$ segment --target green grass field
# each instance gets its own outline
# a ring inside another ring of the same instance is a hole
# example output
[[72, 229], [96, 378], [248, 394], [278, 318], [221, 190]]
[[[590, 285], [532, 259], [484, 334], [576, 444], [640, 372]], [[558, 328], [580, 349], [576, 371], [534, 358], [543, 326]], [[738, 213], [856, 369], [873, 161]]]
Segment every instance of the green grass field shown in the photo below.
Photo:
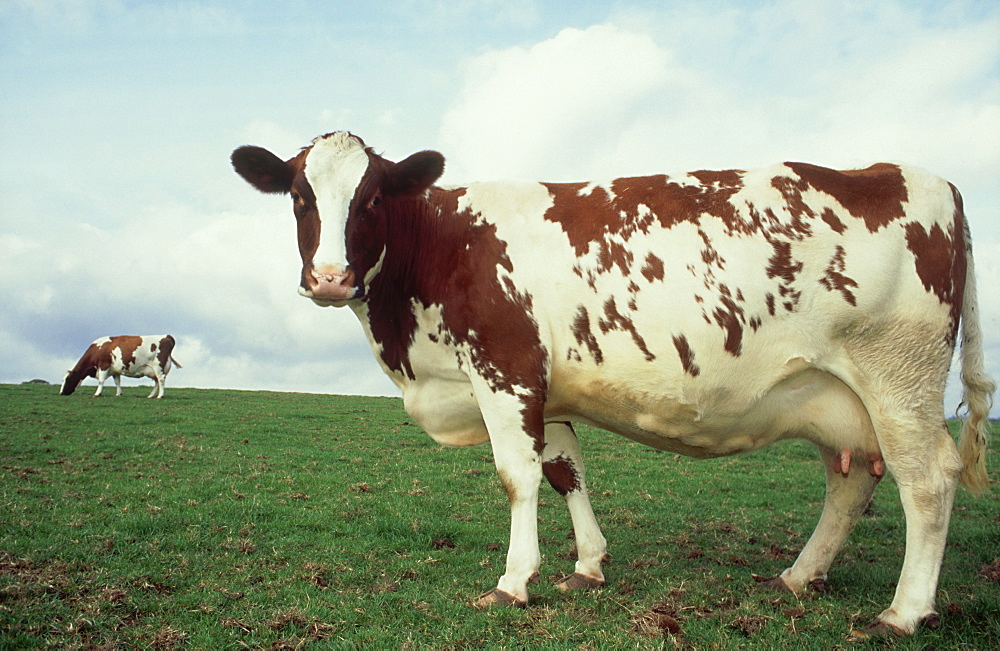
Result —
[[[612, 553], [605, 589], [563, 595], [552, 581], [573, 569], [574, 551], [568, 514], [557, 494], [545, 485], [540, 510], [542, 577], [528, 609], [475, 610], [472, 598], [493, 587], [503, 568], [509, 525], [508, 504], [494, 472], [489, 446], [451, 450], [435, 444], [403, 413], [400, 399], [171, 388], [163, 400], [147, 400], [148, 387], [125, 387], [124, 397], [91, 398], [87, 385], [71, 397], [59, 397], [57, 386], [1, 385], [0, 396], [0, 648], [405, 648], [532, 647], [569, 648], [883, 648], [885, 641], [848, 642], [852, 627], [865, 625], [890, 602], [902, 559], [904, 524], [894, 483], [888, 478], [830, 572], [828, 592], [798, 598], [761, 589], [752, 575], [773, 576], [791, 563], [818, 519], [823, 497], [823, 470], [811, 445], [795, 442], [728, 459], [696, 461], [646, 448], [599, 430], [580, 428], [593, 503]], [[897, 649], [992, 649], [1000, 646], [1000, 488], [981, 497], [958, 494], [938, 597], [943, 627], [894, 644]], [[1000, 479], [996, 452], [988, 457], [992, 481]]]

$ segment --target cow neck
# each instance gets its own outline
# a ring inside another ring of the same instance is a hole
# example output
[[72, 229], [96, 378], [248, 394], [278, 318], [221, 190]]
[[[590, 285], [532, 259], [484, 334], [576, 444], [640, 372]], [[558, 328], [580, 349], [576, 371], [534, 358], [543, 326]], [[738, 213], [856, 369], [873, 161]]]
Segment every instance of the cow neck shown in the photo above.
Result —
[[371, 281], [366, 296], [369, 324], [373, 338], [380, 345], [382, 359], [391, 370], [403, 373], [411, 379], [415, 379], [409, 360], [408, 351], [417, 330], [415, 306], [441, 305], [445, 302], [450, 271], [454, 269], [454, 252], [459, 248], [462, 229], [454, 224], [435, 196], [437, 188], [424, 195], [389, 199], [385, 203], [386, 234], [384, 259], [380, 271]]
[[431, 341], [460, 346], [478, 342], [505, 360], [502, 368], [472, 353], [472, 363], [496, 389], [513, 391], [514, 385], [542, 393], [541, 381], [546, 356], [533, 320], [531, 297], [515, 290], [501, 279], [514, 270], [505, 244], [498, 236], [495, 225], [483, 220], [468, 208], [460, 208], [460, 201], [467, 190], [433, 188], [424, 196], [398, 203], [391, 211], [383, 267], [372, 281], [368, 298], [368, 318], [371, 335], [378, 345], [376, 350], [388, 368], [416, 380], [408, 353], [418, 331], [418, 309], [441, 309], [437, 331], [424, 333]]

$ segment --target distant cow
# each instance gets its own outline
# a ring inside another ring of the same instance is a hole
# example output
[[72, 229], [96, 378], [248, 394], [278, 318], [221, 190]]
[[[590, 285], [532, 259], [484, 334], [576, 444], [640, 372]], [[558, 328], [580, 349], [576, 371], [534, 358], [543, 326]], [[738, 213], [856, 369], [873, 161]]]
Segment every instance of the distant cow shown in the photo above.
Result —
[[68, 371], [60, 390], [60, 395], [71, 395], [85, 377], [97, 377], [98, 386], [94, 396], [100, 396], [107, 376], [112, 376], [116, 385], [116, 397], [121, 395], [121, 376], [136, 377], [149, 377], [155, 380], [154, 389], [148, 397], [162, 398], [165, 390], [165, 381], [172, 364], [182, 368], [171, 356], [176, 340], [170, 335], [125, 336], [103, 337], [95, 340], [85, 352], [74, 368]]
[[[567, 499], [579, 554], [574, 573], [560, 582], [562, 589], [602, 586], [606, 545], [589, 503], [580, 448], [569, 421], [594, 424], [657, 448], [700, 458], [736, 454], [791, 437], [815, 442], [826, 470], [827, 496], [818, 526], [796, 561], [770, 584], [797, 593], [825, 582], [828, 570], [886, 469], [896, 477], [907, 525], [905, 557], [893, 601], [871, 627], [877, 632], [913, 633], [920, 623], [936, 623], [935, 595], [956, 484], [985, 488], [986, 421], [993, 384], [984, 371], [970, 237], [960, 195], [950, 183], [917, 169], [887, 163], [843, 172], [802, 163], [786, 163], [756, 171], [729, 170], [615, 179], [605, 183], [482, 183], [450, 188], [435, 187], [445, 161], [438, 152], [422, 151], [394, 164], [348, 133], [339, 132], [317, 138], [286, 162], [261, 147], [240, 147], [231, 156], [236, 172], [261, 192], [291, 194], [302, 264], [299, 292], [321, 306], [349, 306], [359, 318], [382, 369], [400, 386], [407, 412], [438, 442], [459, 446], [491, 442], [498, 474], [511, 503], [511, 535], [505, 574], [476, 604], [527, 604], [529, 582], [540, 569], [536, 505], [542, 476]], [[958, 450], [944, 423], [943, 389], [961, 321], [964, 400], [969, 410]]]

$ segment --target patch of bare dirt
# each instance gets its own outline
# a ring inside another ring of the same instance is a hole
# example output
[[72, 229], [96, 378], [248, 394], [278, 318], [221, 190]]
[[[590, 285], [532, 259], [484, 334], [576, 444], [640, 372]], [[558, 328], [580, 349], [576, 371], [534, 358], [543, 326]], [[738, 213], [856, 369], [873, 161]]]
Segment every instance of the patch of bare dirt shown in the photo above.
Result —
[[746, 637], [751, 637], [763, 629], [767, 622], [767, 618], [763, 616], [757, 615], [743, 614], [736, 618], [728, 625]]
[[1000, 583], [1000, 558], [997, 558], [991, 563], [980, 568], [978, 573], [987, 580], [996, 583]]
[[320, 588], [325, 590], [331, 585], [332, 581], [331, 572], [323, 563], [305, 562], [302, 567], [305, 573], [303, 577], [307, 582]]
[[665, 601], [657, 604], [633, 618], [633, 631], [646, 637], [654, 638], [661, 637], [668, 634], [677, 635], [681, 633], [681, 628], [676, 605]]
[[150, 644], [153, 649], [176, 649], [182, 647], [188, 635], [182, 631], [173, 628], [169, 626], [164, 626], [153, 635]]
[[[276, 649], [300, 649], [308, 644], [322, 641], [332, 635], [336, 630], [336, 626], [313, 617], [308, 616], [297, 608], [291, 608], [276, 615], [266, 622], [265, 626], [273, 630], [292, 629], [299, 629], [300, 633], [287, 637], [274, 643], [271, 648]], [[234, 620], [232, 624], [233, 628], [242, 628], [243, 624]]]
[[664, 637], [668, 635], [679, 636], [682, 631], [681, 623], [684, 618], [680, 615], [681, 601], [684, 591], [680, 589], [674, 589], [666, 597], [655, 604], [649, 609], [632, 616], [632, 631], [641, 635], [652, 638]]

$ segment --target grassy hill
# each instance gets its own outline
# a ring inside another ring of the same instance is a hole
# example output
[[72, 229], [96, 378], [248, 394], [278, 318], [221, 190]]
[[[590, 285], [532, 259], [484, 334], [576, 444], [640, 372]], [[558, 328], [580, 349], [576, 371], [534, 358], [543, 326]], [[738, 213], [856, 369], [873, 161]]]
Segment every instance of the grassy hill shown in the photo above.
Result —
[[[509, 523], [506, 497], [496, 478], [489, 446], [453, 450], [437, 445], [407, 418], [399, 399], [173, 388], [163, 400], [146, 400], [143, 388], [127, 388], [124, 397], [57, 396], [57, 386], [0, 384], [0, 647], [289, 648], [303, 645], [454, 648], [480, 646], [577, 648], [774, 647], [792, 644], [818, 648], [843, 647], [853, 627], [866, 624], [890, 602], [902, 559], [904, 524], [894, 483], [888, 478], [829, 574], [829, 592], [801, 598], [763, 591], [752, 575], [774, 576], [791, 563], [819, 518], [823, 496], [823, 470], [811, 445], [796, 441], [728, 460], [698, 461], [656, 451], [599, 430], [580, 428], [593, 504], [609, 542], [608, 586], [590, 593], [563, 595], [551, 583], [573, 569], [574, 552], [568, 513], [557, 494], [543, 486], [540, 520], [542, 576], [529, 609], [474, 610], [473, 597], [493, 587], [503, 570]], [[978, 498], [959, 491], [938, 597], [943, 627], [898, 643], [897, 648], [996, 648], [1000, 642], [1000, 488]], [[1000, 479], [996, 452], [989, 457], [991, 479]]]

